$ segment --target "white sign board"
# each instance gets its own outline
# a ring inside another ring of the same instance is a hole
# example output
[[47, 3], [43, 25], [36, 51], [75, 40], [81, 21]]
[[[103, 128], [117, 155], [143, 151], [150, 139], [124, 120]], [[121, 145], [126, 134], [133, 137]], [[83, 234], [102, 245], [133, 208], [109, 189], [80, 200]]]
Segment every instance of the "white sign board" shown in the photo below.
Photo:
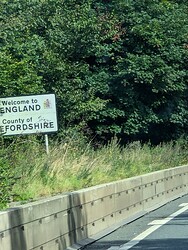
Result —
[[32, 134], [35, 133], [44, 133], [53, 132], [57, 131], [57, 122], [56, 107], [55, 94], [43, 94], [45, 95], [40, 95], [24, 96], [14, 97], [0, 98], [0, 132], [4, 135]]

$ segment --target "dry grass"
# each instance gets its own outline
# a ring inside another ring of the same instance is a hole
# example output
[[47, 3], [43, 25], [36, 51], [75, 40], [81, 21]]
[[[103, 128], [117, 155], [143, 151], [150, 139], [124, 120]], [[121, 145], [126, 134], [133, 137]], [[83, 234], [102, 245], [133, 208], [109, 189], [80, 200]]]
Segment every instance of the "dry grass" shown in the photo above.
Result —
[[47, 196], [63, 192], [72, 191], [99, 184], [113, 181], [147, 173], [154, 171], [177, 166], [187, 164], [188, 158], [187, 143], [183, 140], [173, 143], [162, 144], [154, 147], [149, 144], [142, 145], [140, 142], [134, 142], [123, 147], [118, 144], [117, 140], [112, 140], [109, 144], [98, 149], [94, 150], [90, 144], [82, 143], [71, 139], [66, 142], [61, 142], [51, 143], [50, 154], [46, 156], [44, 145], [37, 141], [34, 137], [27, 140], [20, 139], [10, 146], [11, 153], [9, 158], [11, 167], [15, 168], [15, 174], [21, 177], [14, 187], [14, 193], [20, 194], [18, 199], [24, 200], [35, 199], [43, 196]]

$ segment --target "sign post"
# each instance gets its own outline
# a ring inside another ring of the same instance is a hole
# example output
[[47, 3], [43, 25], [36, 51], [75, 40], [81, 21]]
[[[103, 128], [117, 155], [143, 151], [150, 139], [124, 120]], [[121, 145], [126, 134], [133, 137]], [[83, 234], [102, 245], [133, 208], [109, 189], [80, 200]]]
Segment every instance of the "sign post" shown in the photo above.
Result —
[[46, 153], [49, 154], [49, 149], [48, 136], [49, 135], [45, 134], [45, 141], [46, 149]]
[[14, 97], [0, 98], [0, 130], [3, 136], [15, 135], [34, 134], [38, 134], [45, 133], [45, 141], [47, 154], [49, 152], [48, 145], [48, 133], [52, 132], [56, 132], [58, 129], [57, 125], [56, 102], [54, 94], [45, 94], [43, 95], [38, 95], [24, 96]]

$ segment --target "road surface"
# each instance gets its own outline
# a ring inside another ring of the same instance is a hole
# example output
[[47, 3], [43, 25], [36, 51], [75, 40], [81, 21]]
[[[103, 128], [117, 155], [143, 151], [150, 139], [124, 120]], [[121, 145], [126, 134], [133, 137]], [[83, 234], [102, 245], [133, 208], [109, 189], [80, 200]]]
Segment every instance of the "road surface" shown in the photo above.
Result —
[[188, 195], [187, 195], [168, 203], [162, 207], [154, 211], [149, 213], [142, 217], [128, 224], [123, 226], [112, 233], [104, 237], [90, 245], [83, 248], [85, 250], [129, 250], [127, 249], [136, 250], [188, 250]]

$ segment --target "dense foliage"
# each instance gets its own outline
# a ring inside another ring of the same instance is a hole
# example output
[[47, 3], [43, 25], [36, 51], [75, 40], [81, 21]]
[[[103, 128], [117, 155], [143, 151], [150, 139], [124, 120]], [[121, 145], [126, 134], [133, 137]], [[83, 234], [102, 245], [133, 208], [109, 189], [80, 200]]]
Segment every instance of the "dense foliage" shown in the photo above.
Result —
[[98, 139], [108, 140], [115, 135], [125, 141], [132, 140], [150, 140], [155, 143], [166, 140], [175, 139], [184, 134], [188, 135], [188, 105], [187, 78], [188, 28], [187, 24], [188, 16], [188, 7], [186, 1], [170, 0], [149, 0], [145, 1], [121, 0], [102, 1], [90, 0], [2, 0], [0, 5], [0, 97], [45, 93], [55, 93], [57, 97], [58, 117], [60, 130], [58, 135], [63, 136], [67, 131], [78, 129], [89, 137], [94, 135]]

